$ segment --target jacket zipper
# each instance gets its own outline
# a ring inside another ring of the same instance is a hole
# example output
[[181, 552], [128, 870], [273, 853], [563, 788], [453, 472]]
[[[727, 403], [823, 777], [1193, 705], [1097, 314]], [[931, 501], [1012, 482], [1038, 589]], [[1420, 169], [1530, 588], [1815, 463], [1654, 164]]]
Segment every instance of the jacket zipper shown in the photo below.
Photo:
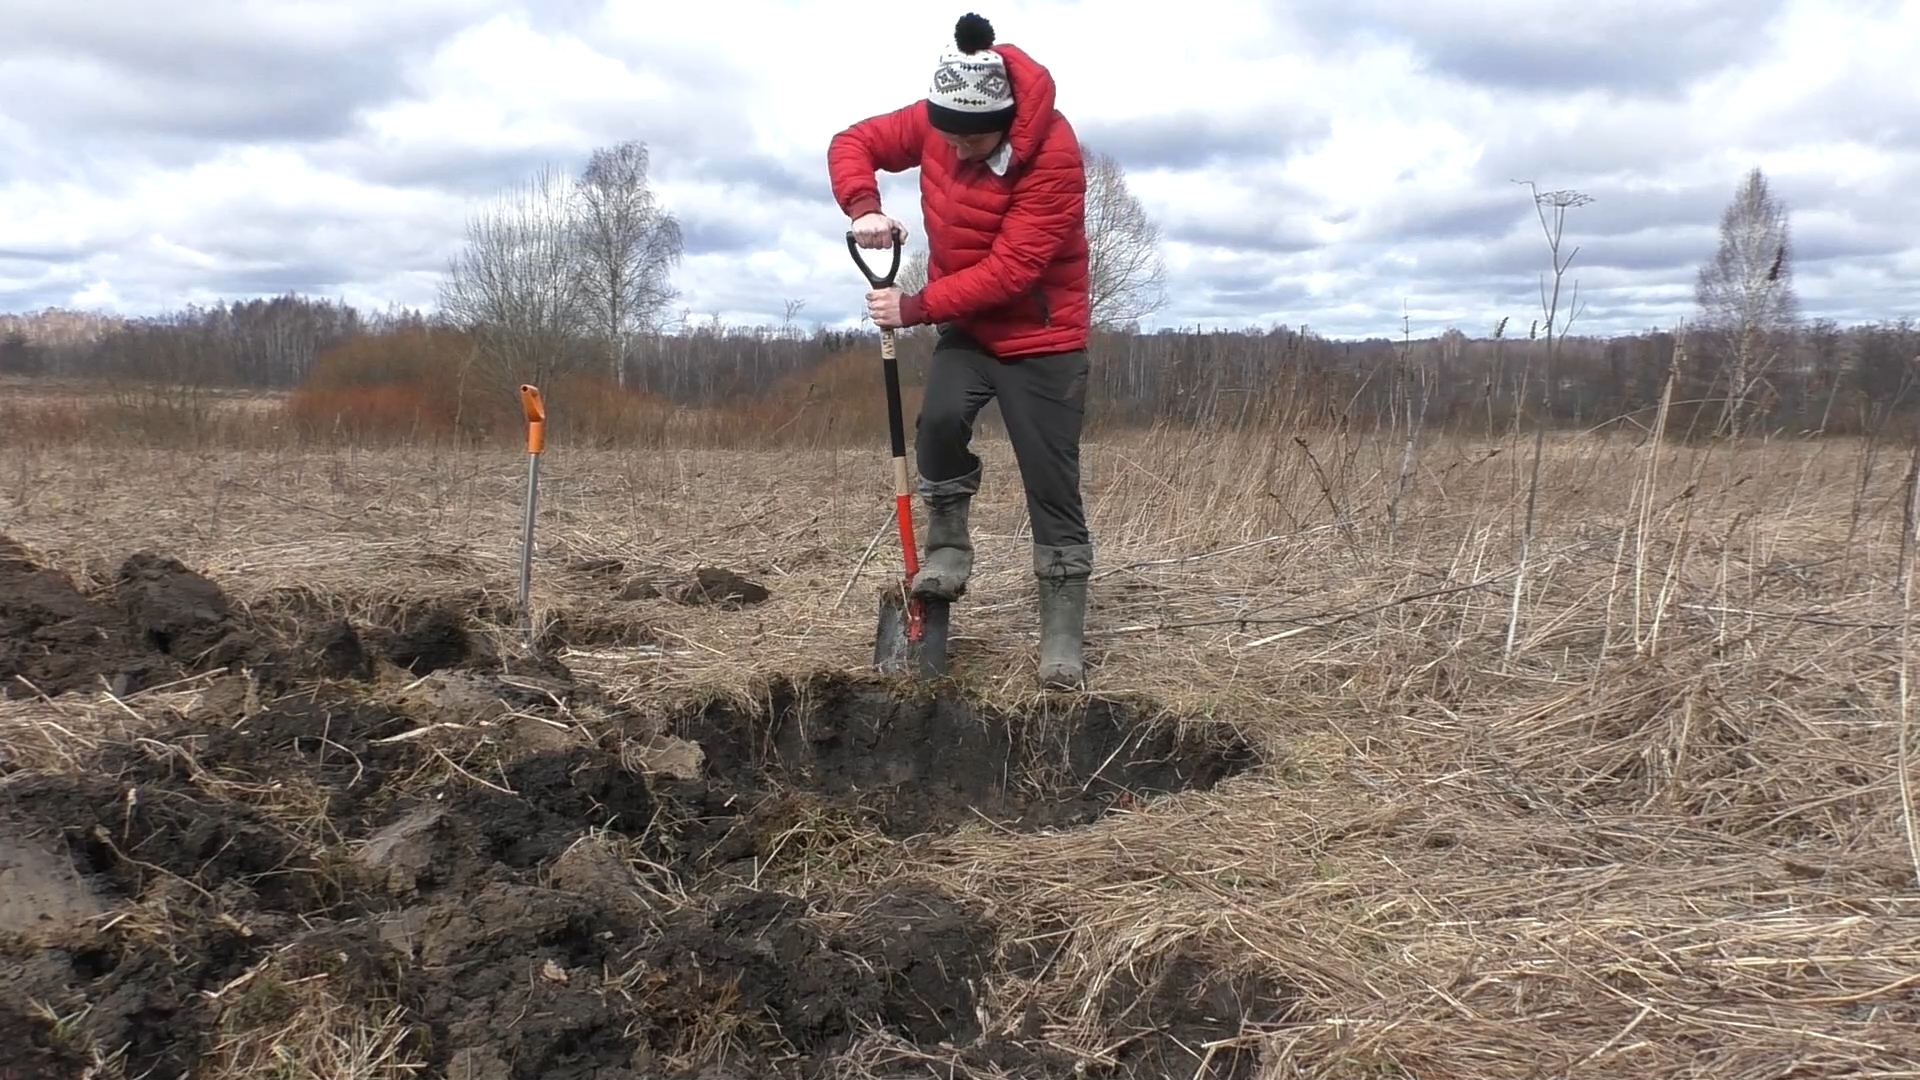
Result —
[[1051, 327], [1050, 310], [1044, 291], [1043, 284], [1036, 283], [1033, 287], [1034, 298], [1039, 311], [1042, 327]]

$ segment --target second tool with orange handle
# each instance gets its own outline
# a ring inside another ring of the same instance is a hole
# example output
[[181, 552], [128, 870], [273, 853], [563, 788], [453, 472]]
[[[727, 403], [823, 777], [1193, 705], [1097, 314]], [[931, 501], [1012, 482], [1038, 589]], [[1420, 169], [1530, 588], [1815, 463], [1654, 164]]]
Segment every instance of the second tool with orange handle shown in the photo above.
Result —
[[530, 600], [532, 558], [537, 502], [537, 489], [540, 459], [545, 447], [546, 411], [541, 393], [535, 385], [523, 384], [518, 388], [526, 424], [526, 441], [528, 456], [528, 470], [518, 596], [520, 616], [524, 631], [530, 641], [533, 633]]

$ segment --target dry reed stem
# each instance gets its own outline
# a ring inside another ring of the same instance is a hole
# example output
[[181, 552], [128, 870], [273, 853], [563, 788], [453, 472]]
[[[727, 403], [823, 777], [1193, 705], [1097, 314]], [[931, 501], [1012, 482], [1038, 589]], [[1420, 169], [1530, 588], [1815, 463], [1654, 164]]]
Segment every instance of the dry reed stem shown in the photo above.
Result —
[[[1096, 1064], [1114, 1052], [1113, 1020], [1098, 1003], [1114, 980], [1188, 948], [1274, 981], [1298, 1000], [1292, 1020], [1263, 1033], [1264, 1076], [1887, 1076], [1920, 1074], [1920, 915], [1902, 795], [1907, 611], [1901, 477], [1864, 468], [1860, 444], [1763, 442], [1709, 452], [1628, 438], [1546, 437], [1536, 492], [1506, 472], [1523, 441], [1426, 440], [1404, 493], [1390, 447], [1351, 436], [1194, 438], [1161, 432], [1089, 446], [1085, 474], [1100, 559], [1088, 634], [1096, 690], [1242, 729], [1267, 757], [1262, 772], [1061, 834], [1016, 835], [981, 824], [928, 840], [894, 844], [828, 818], [796, 823], [763, 883], [845, 888], [901, 875], [928, 876], [992, 909], [1007, 938], [1045, 943], [1044, 973], [989, 984], [982, 1006], [1003, 1030], [1037, 1008], [1049, 1044]], [[589, 453], [554, 447], [544, 468], [535, 600], [548, 617], [599, 637], [562, 658], [624, 700], [661, 712], [721, 696], [752, 706], [772, 679], [864, 665], [871, 646], [874, 592], [899, 565], [887, 534], [850, 591], [845, 588], [889, 509], [884, 453]], [[374, 452], [176, 455], [96, 449], [26, 460], [33, 499], [5, 504], [12, 534], [80, 572], [108, 570], [133, 547], [154, 546], [207, 571], [258, 613], [315, 605], [373, 620], [424, 594], [507, 600], [514, 589], [523, 461], [516, 455]], [[975, 512], [976, 579], [956, 615], [956, 673], [966, 688], [1000, 706], [1029, 707], [1035, 628], [1024, 516], [1010, 454], [986, 444], [987, 482]], [[0, 739], [13, 766], [58, 767], [190, 704], [191, 687], [126, 702], [0, 702]], [[612, 556], [628, 575], [667, 583], [708, 564], [741, 570], [772, 588], [772, 600], [740, 611], [613, 599], [619, 579], [566, 570], [570, 560]], [[843, 1063], [848, 1076], [934, 1070], [983, 1077], [955, 1051], [911, 1051], [875, 1035]], [[1517, 623], [1509, 587], [1528, 494], [1537, 499]], [[1397, 494], [1397, 533], [1389, 550], [1384, 523]]]

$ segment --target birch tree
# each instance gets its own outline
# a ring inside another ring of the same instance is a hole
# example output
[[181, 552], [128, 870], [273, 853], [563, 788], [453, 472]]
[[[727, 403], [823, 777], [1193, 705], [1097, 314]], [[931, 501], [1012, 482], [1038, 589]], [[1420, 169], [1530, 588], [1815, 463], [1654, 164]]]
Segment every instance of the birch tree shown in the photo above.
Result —
[[[900, 270], [896, 277], [896, 285], [906, 294], [912, 294], [923, 290], [928, 284], [928, 269], [929, 253], [926, 248], [918, 248], [905, 256]], [[886, 258], [892, 258], [889, 253]]]
[[1725, 434], [1738, 437], [1748, 400], [1770, 366], [1781, 356], [1798, 321], [1799, 308], [1792, 282], [1792, 253], [1787, 212], [1782, 202], [1774, 196], [1761, 169], [1752, 168], [1721, 215], [1719, 244], [1714, 257], [1699, 269], [1695, 294], [1700, 313], [1696, 339], [1727, 378], [1726, 401], [1719, 427]]
[[626, 387], [631, 344], [636, 337], [657, 331], [663, 314], [677, 295], [669, 276], [683, 255], [681, 231], [675, 216], [658, 204], [648, 180], [649, 153], [644, 143], [631, 140], [594, 151], [576, 187], [580, 290], [589, 328], [607, 350], [611, 375], [620, 387]]
[[1082, 146], [1086, 172], [1085, 226], [1088, 243], [1091, 316], [1094, 326], [1118, 329], [1128, 327], [1158, 310], [1165, 302], [1165, 269], [1161, 252], [1159, 231], [1141, 203], [1128, 189], [1124, 170], [1113, 156]]

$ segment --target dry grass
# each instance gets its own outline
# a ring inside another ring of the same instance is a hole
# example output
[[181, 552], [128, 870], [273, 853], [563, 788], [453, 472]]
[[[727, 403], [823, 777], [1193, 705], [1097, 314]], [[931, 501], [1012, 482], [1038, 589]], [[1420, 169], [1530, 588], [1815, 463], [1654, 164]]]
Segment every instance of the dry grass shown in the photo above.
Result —
[[[1854, 441], [1691, 447], [1567, 436], [1546, 440], [1526, 577], [1507, 649], [1532, 439], [1492, 443], [1424, 437], [1391, 531], [1386, 524], [1401, 472], [1404, 437], [1289, 433], [1209, 439], [1159, 432], [1090, 445], [1085, 476], [1100, 553], [1088, 641], [1097, 691], [1240, 727], [1267, 753], [1266, 770], [1062, 834], [1012, 835], [983, 826], [912, 845], [797, 830], [789, 847], [794, 872], [831, 884], [835, 850], [857, 850], [846, 879], [927, 875], [991, 905], [1011, 940], [1030, 938], [1049, 959], [1036, 978], [989, 987], [988, 1017], [1009, 1031], [1037, 1008], [1048, 1040], [1096, 1065], [1114, 1052], [1114, 1020], [1097, 1003], [1112, 981], [1190, 947], [1292, 989], [1295, 1020], [1263, 1034], [1264, 1076], [1920, 1076], [1920, 897], [1904, 733], [1908, 461]], [[541, 618], [607, 632], [562, 658], [621, 698], [662, 710], [715, 696], [753, 702], [770, 679], [866, 663], [876, 590], [899, 563], [888, 532], [861, 565], [889, 510], [884, 452], [588, 452], [553, 446], [544, 464], [535, 595]], [[386, 617], [396, 600], [440, 592], [510, 602], [515, 585], [524, 458], [427, 450], [176, 453], [85, 446], [15, 456], [0, 479], [7, 531], [73, 571], [107, 568], [137, 546], [175, 553], [263, 613], [311, 596], [360, 617]], [[972, 597], [955, 612], [957, 678], [998, 705], [1029, 707], [1036, 631], [1021, 493], [1009, 453], [989, 443]], [[739, 569], [772, 588], [768, 603], [736, 611], [613, 599], [623, 577], [670, 581], [704, 564]], [[43, 703], [13, 702], [3, 720], [39, 759], [79, 740], [137, 735], [93, 729]], [[388, 1075], [392, 1045], [326, 1023], [333, 1052], [360, 1057], [343, 1075]], [[878, 1036], [861, 1046], [862, 1069], [926, 1068]], [[225, 1051], [253, 1063], [285, 1040], [265, 1029]], [[575, 559], [622, 559], [620, 576], [567, 570]]]
[[221, 1078], [274, 1078], [282, 1080], [398, 1080], [416, 1075], [425, 1067], [418, 1054], [419, 1035], [407, 1020], [405, 1007], [381, 995], [377, 980], [359, 978], [338, 959], [295, 956], [283, 950], [274, 952], [211, 994], [218, 1018], [218, 1032], [202, 1063], [205, 1076]]

